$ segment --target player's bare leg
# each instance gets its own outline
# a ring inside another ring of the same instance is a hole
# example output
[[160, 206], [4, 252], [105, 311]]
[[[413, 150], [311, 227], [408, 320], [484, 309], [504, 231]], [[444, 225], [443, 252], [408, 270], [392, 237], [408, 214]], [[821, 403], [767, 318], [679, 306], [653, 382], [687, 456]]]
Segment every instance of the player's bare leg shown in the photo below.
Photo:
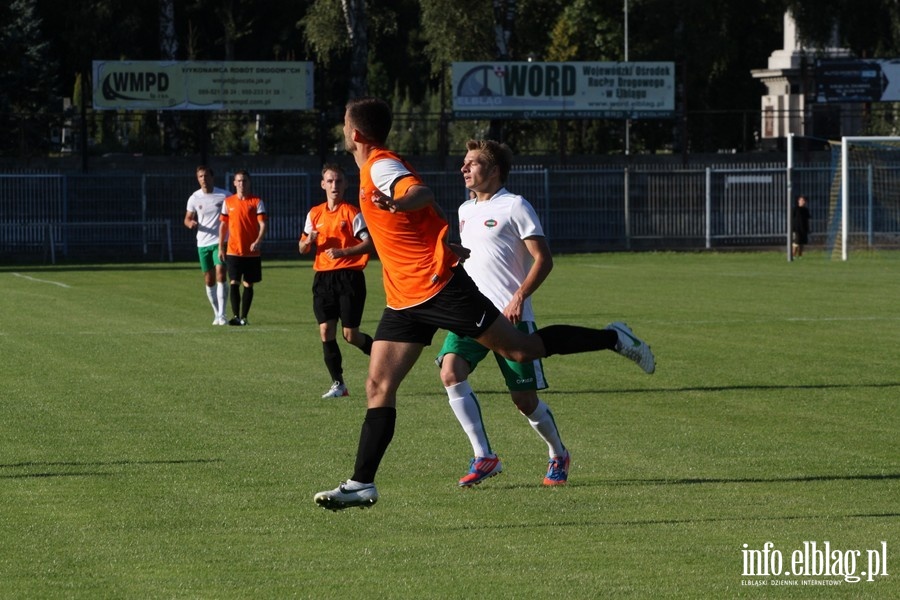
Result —
[[396, 393], [401, 383], [419, 357], [424, 346], [418, 343], [374, 341], [366, 386], [368, 408], [361, 430], [354, 473], [351, 479], [341, 483], [337, 488], [315, 494], [314, 501], [323, 508], [335, 511], [353, 507], [365, 508], [374, 505], [379, 497], [373, 482], [381, 461], [393, 437], [396, 420]]

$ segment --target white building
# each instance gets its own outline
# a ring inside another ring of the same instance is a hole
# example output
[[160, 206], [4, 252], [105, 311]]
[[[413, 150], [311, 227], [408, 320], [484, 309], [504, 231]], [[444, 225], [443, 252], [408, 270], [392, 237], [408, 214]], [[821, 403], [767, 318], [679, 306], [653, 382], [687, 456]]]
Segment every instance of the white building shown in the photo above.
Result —
[[760, 80], [767, 87], [767, 93], [761, 97], [761, 139], [786, 138], [790, 133], [796, 136], [825, 137], [840, 133], [850, 136], [859, 130], [860, 124], [858, 116], [852, 116], [859, 111], [843, 110], [840, 104], [815, 104], [815, 59], [824, 57], [833, 58], [851, 57], [848, 50], [835, 47], [820, 49], [806, 48], [799, 39], [796, 24], [790, 13], [786, 12], [784, 16], [783, 48], [771, 53], [767, 69], [757, 69], [750, 71], [753, 77]]

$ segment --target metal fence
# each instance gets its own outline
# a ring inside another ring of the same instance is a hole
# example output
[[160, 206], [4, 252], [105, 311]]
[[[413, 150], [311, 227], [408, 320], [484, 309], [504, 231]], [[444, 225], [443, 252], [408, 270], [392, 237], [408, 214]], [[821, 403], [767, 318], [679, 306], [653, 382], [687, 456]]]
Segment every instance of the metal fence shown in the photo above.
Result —
[[[783, 165], [766, 165], [688, 168], [638, 167], [608, 169], [524, 168], [512, 170], [507, 188], [526, 197], [536, 208], [554, 253], [617, 250], [715, 249], [729, 247], [778, 246], [786, 243], [788, 172]], [[113, 261], [193, 260], [196, 256], [194, 234], [181, 226], [187, 199], [197, 186], [182, 173], [172, 174], [115, 173], [111, 174], [0, 174], [0, 262]], [[852, 245], [900, 246], [900, 166], [870, 163], [851, 169], [851, 217], [848, 231]], [[271, 257], [296, 256], [296, 244], [310, 206], [323, 201], [318, 172], [256, 171], [252, 175], [253, 191], [266, 202], [270, 220], [265, 253]], [[840, 212], [836, 168], [830, 164], [796, 166], [790, 173], [792, 193], [807, 195], [812, 215], [812, 244], [826, 244]], [[468, 197], [458, 170], [421, 173], [451, 221], [451, 237], [458, 238], [456, 208]], [[348, 198], [356, 198], [356, 175], [349, 175]]]

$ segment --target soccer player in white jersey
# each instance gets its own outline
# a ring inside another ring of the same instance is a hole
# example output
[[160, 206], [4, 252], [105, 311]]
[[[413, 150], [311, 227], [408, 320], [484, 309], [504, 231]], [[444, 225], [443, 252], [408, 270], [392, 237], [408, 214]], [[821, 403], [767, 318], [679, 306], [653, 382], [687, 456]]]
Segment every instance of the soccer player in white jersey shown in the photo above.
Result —
[[[482, 292], [520, 330], [529, 333], [537, 330], [530, 297], [541, 285], [552, 269], [553, 261], [541, 224], [531, 204], [521, 196], [509, 192], [504, 186], [511, 168], [512, 152], [506, 145], [488, 140], [470, 140], [461, 170], [471, 198], [459, 207], [459, 228], [466, 270]], [[502, 471], [502, 464], [490, 445], [482, 420], [480, 406], [467, 378], [489, 351], [475, 340], [448, 332], [437, 361], [452, 410], [469, 438], [474, 453], [469, 472], [458, 481], [461, 487], [470, 487]], [[553, 486], [567, 483], [571, 456], [563, 443], [551, 410], [538, 396], [538, 391], [547, 387], [541, 361], [518, 363], [494, 354], [514, 403], [549, 449], [549, 466], [542, 484]], [[634, 360], [648, 372], [653, 372], [652, 358], [642, 363], [623, 349], [622, 339], [633, 338], [633, 333], [622, 323], [613, 323], [606, 328], [615, 332], [615, 350]]]
[[189, 197], [187, 204], [184, 225], [191, 230], [196, 230], [198, 253], [201, 269], [203, 271], [207, 297], [214, 313], [213, 325], [225, 325], [227, 321], [225, 316], [227, 291], [225, 264], [220, 260], [218, 252], [219, 243], [220, 215], [223, 202], [228, 194], [226, 190], [214, 186], [214, 171], [210, 168], [202, 164], [196, 168], [196, 175], [200, 188]]

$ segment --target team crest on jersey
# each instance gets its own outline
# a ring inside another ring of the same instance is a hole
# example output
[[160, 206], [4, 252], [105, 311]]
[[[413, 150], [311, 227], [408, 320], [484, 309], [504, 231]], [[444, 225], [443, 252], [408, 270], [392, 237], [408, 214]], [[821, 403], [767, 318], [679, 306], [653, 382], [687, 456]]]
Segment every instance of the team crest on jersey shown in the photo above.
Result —
[[499, 224], [496, 220], [491, 218], [485, 221], [484, 222], [484, 226], [490, 229], [495, 227]]
[[348, 226], [347, 221], [345, 220], [341, 220], [340, 223], [340, 229], [343, 230], [347, 228]]
[[465, 220], [461, 220], [459, 224], [459, 230], [461, 234], [464, 229], [465, 225]]

